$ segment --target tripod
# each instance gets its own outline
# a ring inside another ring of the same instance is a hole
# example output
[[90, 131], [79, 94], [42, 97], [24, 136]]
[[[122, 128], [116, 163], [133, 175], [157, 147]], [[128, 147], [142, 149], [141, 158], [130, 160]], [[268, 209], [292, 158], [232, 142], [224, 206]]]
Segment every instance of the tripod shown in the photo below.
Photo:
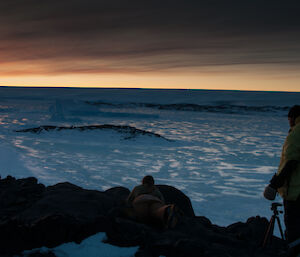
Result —
[[278, 211], [277, 208], [278, 207], [283, 205], [280, 203], [272, 203], [271, 205], [271, 209], [273, 212], [273, 214], [270, 220], [268, 228], [266, 233], [264, 239], [262, 247], [264, 247], [269, 243], [273, 240], [272, 239], [275, 223], [277, 221], [281, 236], [281, 237], [284, 241], [284, 236], [280, 221], [279, 217], [279, 213], [283, 213], [283, 211]]

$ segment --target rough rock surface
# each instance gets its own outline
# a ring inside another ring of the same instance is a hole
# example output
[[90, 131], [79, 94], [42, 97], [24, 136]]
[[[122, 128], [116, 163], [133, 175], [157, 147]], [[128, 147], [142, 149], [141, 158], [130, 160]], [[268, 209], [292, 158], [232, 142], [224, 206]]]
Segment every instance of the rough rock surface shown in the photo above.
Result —
[[107, 232], [107, 243], [120, 246], [140, 246], [136, 256], [205, 256], [209, 257], [226, 256], [279, 256], [286, 249], [283, 241], [274, 237], [272, 245], [265, 249], [260, 248], [268, 223], [265, 218], [257, 217], [249, 218], [246, 223], [239, 222], [226, 227], [222, 227], [212, 224], [207, 218], [195, 216], [189, 198], [176, 188], [163, 185], [158, 185], [167, 202], [174, 203], [178, 205], [184, 214], [175, 228], [171, 229], [154, 228], [111, 213], [118, 214], [112, 210], [122, 209], [129, 192], [128, 188], [116, 187], [103, 192], [95, 190], [87, 190], [69, 183], [62, 183], [46, 187], [38, 182], [35, 178], [16, 179], [12, 177], [0, 180], [0, 256], [12, 256], [25, 250], [36, 248], [43, 246], [54, 247], [65, 242], [74, 241], [78, 243], [82, 240], [98, 232]]
[[234, 105], [225, 103], [217, 105], [203, 105], [186, 103], [166, 104], [141, 103], [123, 103], [119, 104], [111, 103], [99, 102], [95, 102], [87, 101], [88, 104], [98, 106], [104, 107], [127, 108], [140, 107], [144, 107], [162, 110], [190, 111], [197, 112], [205, 112], [228, 113], [237, 113], [241, 114], [246, 113], [248, 114], [252, 112], [273, 112], [271, 113], [282, 111], [286, 112], [291, 108], [287, 106], [282, 107], [276, 106], [254, 106]]
[[179, 190], [173, 187], [166, 185], [156, 185], [164, 196], [167, 205], [168, 204], [176, 203], [177, 206], [183, 211], [185, 216], [194, 217], [195, 215], [190, 199], [183, 193]]
[[81, 131], [96, 130], [110, 130], [118, 132], [127, 135], [124, 139], [129, 139], [134, 138], [140, 135], [145, 135], [163, 139], [168, 141], [172, 141], [156, 133], [139, 129], [136, 128], [131, 126], [119, 125], [103, 124], [105, 125], [97, 125], [75, 126], [54, 126], [48, 125], [31, 128], [14, 131], [17, 132], [27, 132], [36, 133], [38, 134], [44, 131], [48, 131], [46, 132], [52, 131], [73, 130]]
[[30, 249], [43, 246], [51, 247], [56, 246], [64, 242], [74, 241], [79, 242], [85, 238], [99, 231], [105, 231], [107, 225], [106, 218], [106, 214], [115, 204], [114, 198], [102, 192], [83, 189], [69, 183], [61, 183], [54, 186], [46, 187], [37, 183], [36, 178], [30, 178], [17, 180], [11, 177], [9, 177], [0, 181], [0, 248], [2, 252], [8, 251], [9, 252], [13, 251], [17, 252], [26, 249]]

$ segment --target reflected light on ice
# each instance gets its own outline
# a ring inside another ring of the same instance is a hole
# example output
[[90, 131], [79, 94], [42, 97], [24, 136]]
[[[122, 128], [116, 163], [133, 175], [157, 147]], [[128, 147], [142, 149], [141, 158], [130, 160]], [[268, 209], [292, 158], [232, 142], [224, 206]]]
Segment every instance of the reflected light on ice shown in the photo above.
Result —
[[[204, 215], [221, 225], [231, 223], [253, 215], [268, 215], [269, 207], [262, 197], [263, 186], [269, 182], [272, 173], [276, 172], [281, 148], [288, 129], [285, 113], [247, 113], [246, 109], [241, 113], [230, 113], [192, 112], [136, 107], [133, 102], [131, 107], [114, 107], [113, 103], [128, 102], [130, 93], [124, 98], [118, 91], [102, 91], [98, 95], [79, 90], [71, 94], [43, 93], [33, 96], [28, 93], [28, 99], [21, 94], [15, 96], [15, 92], [6, 98], [5, 107], [0, 116], [0, 143], [4, 142], [15, 150], [20, 156], [20, 161], [26, 169], [29, 176], [36, 176], [40, 182], [49, 185], [65, 181], [90, 189], [104, 190], [116, 186], [123, 186], [131, 189], [140, 182], [144, 175], [152, 174], [157, 183], [171, 185], [183, 191], [191, 200], [197, 215]], [[68, 126], [93, 125], [91, 124], [104, 124], [129, 125], [159, 134], [174, 141], [163, 141], [159, 138], [154, 138], [143, 135], [129, 139], [119, 133], [92, 131], [60, 131], [37, 134], [28, 133], [16, 134], [14, 130], [45, 125]], [[145, 96], [144, 102], [175, 103], [179, 101], [185, 102], [184, 93], [200, 95], [192, 97], [193, 103], [215, 105], [215, 98], [223, 98], [217, 92], [211, 100], [202, 96], [200, 92], [178, 92], [176, 97], [163, 98], [159, 93], [144, 92], [139, 90], [134, 92]], [[86, 101], [95, 101], [111, 103], [109, 110], [102, 110], [86, 103]], [[63, 111], [63, 119], [53, 120], [53, 107], [58, 101]], [[236, 99], [229, 96], [229, 100], [229, 104], [234, 104]], [[272, 105], [278, 104], [277, 99]], [[255, 104], [256, 98], [251, 100]], [[248, 101], [248, 96], [243, 100]], [[15, 175], [12, 169], [11, 175]]]

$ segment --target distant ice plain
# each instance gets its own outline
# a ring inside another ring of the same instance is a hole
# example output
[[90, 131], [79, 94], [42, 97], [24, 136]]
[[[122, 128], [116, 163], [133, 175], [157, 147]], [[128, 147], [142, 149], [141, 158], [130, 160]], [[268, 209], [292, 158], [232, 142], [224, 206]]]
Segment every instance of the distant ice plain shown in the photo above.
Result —
[[[46, 89], [36, 88], [10, 88], [0, 87], [0, 173], [2, 177], [9, 175], [20, 177], [36, 176], [42, 184], [50, 185], [60, 182], [67, 181], [86, 188], [103, 190], [116, 186], [124, 186], [131, 189], [147, 174], [153, 175], [157, 184], [169, 184], [183, 191], [191, 200], [197, 216], [205, 216], [216, 224], [224, 226], [240, 221], [245, 222], [248, 217], [259, 215], [270, 217], [269, 202], [263, 198], [262, 193], [265, 186], [276, 171], [280, 158], [281, 148], [288, 131], [287, 108], [295, 104], [300, 104], [300, 93], [256, 92], [189, 90], [149, 90], [127, 89], [81, 89], [59, 88]], [[43, 132], [39, 134], [14, 132], [17, 130], [45, 125], [70, 126], [94, 125], [95, 124], [127, 125], [159, 134], [172, 141], [146, 136], [140, 136], [126, 140], [126, 135], [111, 131], [63, 131]], [[153, 108], [137, 105], [137, 103], [165, 104], [195, 104], [212, 108], [207, 111], [188, 111]], [[254, 107], [272, 106], [267, 111], [244, 108], [234, 110], [235, 106]], [[219, 106], [227, 106], [225, 111], [212, 111]], [[86, 102], [107, 104], [94, 105]]]

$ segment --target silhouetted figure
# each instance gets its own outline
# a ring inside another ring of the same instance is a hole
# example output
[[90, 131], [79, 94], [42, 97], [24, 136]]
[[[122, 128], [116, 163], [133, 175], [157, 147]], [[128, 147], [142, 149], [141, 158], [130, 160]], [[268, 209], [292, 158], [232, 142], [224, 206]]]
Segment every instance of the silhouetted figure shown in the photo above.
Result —
[[155, 200], [164, 203], [165, 201], [163, 196], [159, 190], [154, 184], [154, 179], [152, 176], [148, 175], [149, 176], [145, 176], [142, 180], [142, 184], [138, 186], [134, 187], [127, 200], [129, 204], [132, 204], [134, 200], [135, 200], [139, 197], [142, 198], [147, 196], [149, 199], [149, 196], [153, 196]]
[[173, 204], [166, 205], [163, 195], [155, 185], [153, 177], [148, 175], [142, 179], [142, 184], [135, 187], [134, 188], [128, 197], [127, 202], [132, 208], [134, 217], [139, 221], [144, 223], [151, 224], [155, 223], [161, 225], [165, 227], [174, 227], [177, 223], [177, 216], [178, 208]]
[[278, 170], [271, 180], [269, 185], [265, 188], [264, 195], [267, 200], [274, 200], [277, 192], [282, 196], [284, 205], [285, 216], [284, 216], [286, 228], [286, 232], [287, 240], [291, 249], [292, 254], [289, 256], [297, 256], [300, 252], [300, 105], [295, 105], [290, 110], [288, 114], [288, 118], [290, 126], [290, 129], [283, 146], [281, 158]]

